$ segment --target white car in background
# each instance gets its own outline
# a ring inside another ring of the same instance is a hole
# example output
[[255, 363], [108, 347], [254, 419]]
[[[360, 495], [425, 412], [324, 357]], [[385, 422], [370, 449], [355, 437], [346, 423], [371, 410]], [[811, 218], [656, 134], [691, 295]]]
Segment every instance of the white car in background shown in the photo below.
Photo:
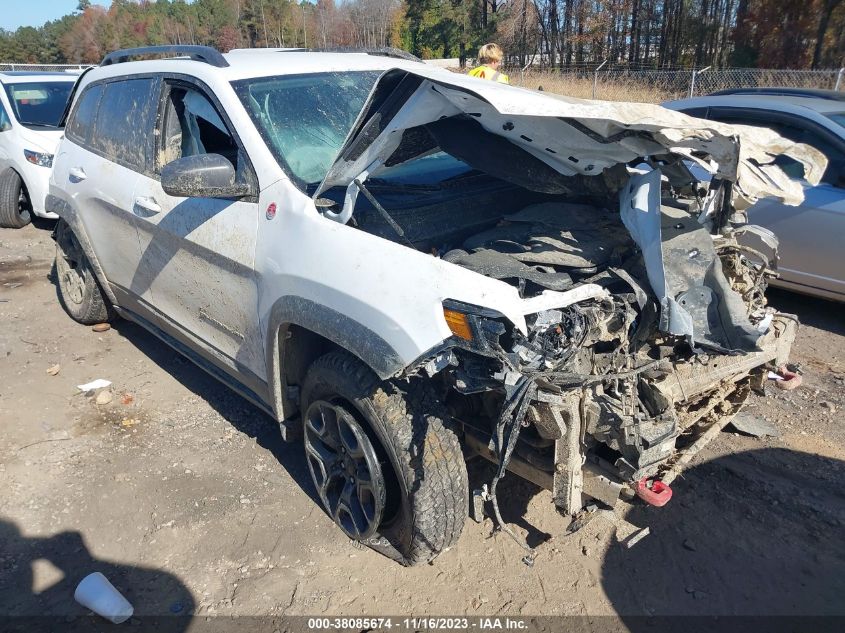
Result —
[[33, 214], [40, 217], [55, 219], [56, 215], [45, 211], [44, 204], [53, 157], [63, 131], [58, 125], [77, 77], [77, 74], [37, 72], [2, 72], [0, 76], [0, 193], [0, 227], [19, 228], [29, 223]]

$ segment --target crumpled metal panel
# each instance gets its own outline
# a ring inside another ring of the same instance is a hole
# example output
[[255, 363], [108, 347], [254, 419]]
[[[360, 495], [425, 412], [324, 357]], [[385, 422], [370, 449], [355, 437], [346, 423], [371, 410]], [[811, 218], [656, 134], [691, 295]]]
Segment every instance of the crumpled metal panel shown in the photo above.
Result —
[[652, 170], [632, 177], [628, 185], [620, 194], [620, 214], [626, 227], [642, 250], [649, 282], [660, 304], [660, 330], [673, 335], [686, 337], [692, 344], [720, 351], [755, 351], [761, 334], [748, 320], [746, 307], [742, 299], [731, 287], [724, 275], [710, 234], [686, 212], [671, 208], [660, 208], [660, 170]]
[[[333, 186], [345, 186], [372, 164], [385, 161], [398, 147], [404, 130], [456, 115], [469, 115], [487, 131], [505, 138], [564, 175], [597, 175], [609, 167], [642, 157], [670, 153], [691, 159], [715, 176], [736, 183], [732, 193], [734, 205], [741, 211], [765, 196], [774, 196], [793, 206], [803, 202], [802, 185], [788, 178], [772, 161], [782, 153], [804, 164], [807, 181], [817, 184], [827, 165], [826, 159], [817, 149], [787, 140], [769, 129], [726, 124], [696, 118], [651, 104], [583, 100], [524, 89], [424, 67], [414, 70], [396, 69], [385, 72], [375, 86], [367, 104], [338, 155], [338, 159], [314, 196]], [[397, 85], [409, 85], [400, 77], [422, 79], [415, 90], [396, 94], [402, 105], [388, 98]], [[389, 103], [390, 109], [371, 107], [375, 103]]]

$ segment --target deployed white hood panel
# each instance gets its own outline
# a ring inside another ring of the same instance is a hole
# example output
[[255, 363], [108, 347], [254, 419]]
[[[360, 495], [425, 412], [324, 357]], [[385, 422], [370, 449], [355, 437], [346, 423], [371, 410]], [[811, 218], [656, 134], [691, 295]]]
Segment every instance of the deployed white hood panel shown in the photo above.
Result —
[[581, 100], [528, 90], [434, 69], [421, 68], [413, 70], [397, 69], [385, 72], [374, 87], [369, 100], [316, 195], [333, 186], [347, 186], [357, 175], [389, 159], [401, 142], [404, 131], [460, 115], [476, 121], [485, 131], [503, 138], [564, 175], [598, 175], [606, 168], [642, 157], [673, 154], [694, 160], [716, 176], [737, 184], [733, 189], [735, 207], [742, 210], [761, 197], [774, 196], [794, 206], [803, 202], [803, 188], [771, 163], [782, 153], [804, 164], [808, 182], [817, 184], [826, 167], [826, 158], [812, 147], [790, 141], [765, 128], [730, 125], [692, 117], [651, 104]]

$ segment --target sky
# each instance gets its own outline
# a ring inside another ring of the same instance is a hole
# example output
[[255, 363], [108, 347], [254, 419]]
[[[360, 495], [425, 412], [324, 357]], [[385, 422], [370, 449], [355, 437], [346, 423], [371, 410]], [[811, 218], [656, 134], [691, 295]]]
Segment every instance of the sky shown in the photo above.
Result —
[[[0, 28], [13, 31], [22, 26], [31, 26], [38, 27], [49, 21], [54, 20], [74, 11], [78, 5], [78, 0], [0, 0]], [[91, 0], [95, 4], [99, 4], [103, 6], [110, 6], [110, 0]]]

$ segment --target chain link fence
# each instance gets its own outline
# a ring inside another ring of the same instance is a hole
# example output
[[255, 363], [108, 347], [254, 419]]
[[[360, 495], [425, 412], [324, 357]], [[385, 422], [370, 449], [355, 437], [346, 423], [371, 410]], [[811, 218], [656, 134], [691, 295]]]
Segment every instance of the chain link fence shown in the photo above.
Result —
[[68, 72], [73, 73], [80, 72], [91, 65], [61, 64], [55, 64], [51, 65], [45, 64], [4, 63], [0, 63], [0, 72], [9, 71], [27, 71], [50, 72]]
[[[506, 68], [512, 84], [578, 98], [658, 103], [693, 96], [703, 95], [729, 88], [774, 87], [828, 89], [845, 91], [845, 68], [837, 70], [794, 70], [733, 68], [692, 70], [688, 69], [659, 70], [647, 69], [634, 69], [623, 66], [584, 66], [557, 70], [545, 69], [536, 65]], [[0, 63], [0, 71], [24, 71], [81, 72], [89, 65], [56, 64], [52, 65], [38, 64]], [[427, 60], [428, 63], [452, 69], [458, 64], [456, 60]]]
[[529, 66], [506, 69], [512, 84], [579, 98], [657, 103], [694, 96], [706, 95], [723, 89], [760, 87], [829, 89], [845, 91], [845, 69], [835, 70], [791, 70], [734, 68], [687, 70], [654, 70], [605, 67], [552, 70]]

